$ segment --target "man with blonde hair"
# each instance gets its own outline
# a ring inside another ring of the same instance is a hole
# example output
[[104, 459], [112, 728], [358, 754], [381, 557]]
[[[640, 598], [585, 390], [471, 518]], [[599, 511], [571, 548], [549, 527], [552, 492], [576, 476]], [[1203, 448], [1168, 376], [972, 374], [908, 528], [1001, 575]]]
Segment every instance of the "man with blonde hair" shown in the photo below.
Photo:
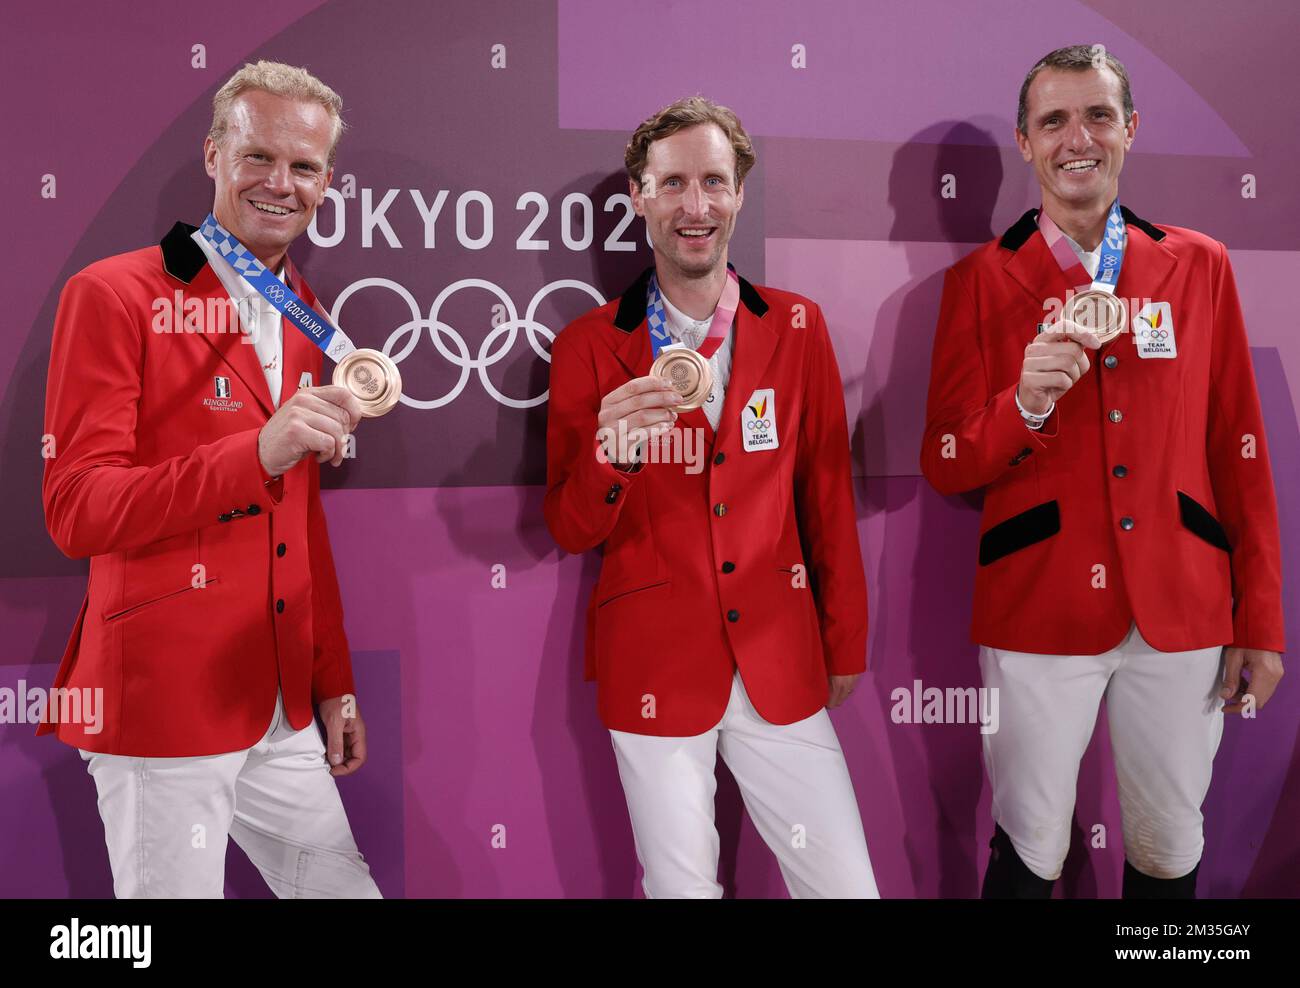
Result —
[[[342, 387], [318, 386], [323, 354], [267, 298], [294, 292], [309, 308], [317, 303], [286, 254], [326, 195], [342, 125], [339, 96], [303, 69], [261, 61], [237, 72], [216, 94], [203, 163], [215, 184], [214, 209], [200, 230], [178, 222], [158, 245], [100, 260], [71, 277], [59, 300], [49, 368], [45, 428], [55, 445], [42, 482], [47, 528], [65, 555], [91, 559], [87, 594], [56, 677], [56, 687], [102, 691], [100, 724], [48, 723], [41, 728], [80, 750], [95, 783], [118, 897], [221, 897], [228, 836], [235, 838], [279, 897], [377, 897], [379, 893], [358, 851], [333, 777], [353, 773], [366, 759], [365, 729], [356, 702], [340, 598], [319, 491], [320, 462], [338, 465], [361, 412], [356, 398]], [[259, 294], [249, 278], [272, 279], [270, 290]], [[313, 719], [315, 707], [326, 729], [325, 743]]]
[[719, 838], [714, 824], [715, 760], [720, 753], [736, 779], [752, 820], [775, 856], [793, 898], [878, 896], [850, 775], [826, 709], [846, 700], [865, 668], [868, 604], [857, 530], [842, 386], [824, 317], [816, 304], [796, 294], [751, 284], [727, 264], [728, 245], [744, 200], [744, 178], [756, 160], [752, 145], [734, 112], [694, 96], [664, 108], [636, 129], [625, 155], [632, 201], [653, 242], [654, 264], [621, 297], [572, 322], [554, 341], [550, 385], [546, 521], [558, 544], [575, 554], [603, 546], [602, 570], [588, 609], [587, 676], [598, 681], [599, 710], [612, 738], [648, 897], [718, 897]]

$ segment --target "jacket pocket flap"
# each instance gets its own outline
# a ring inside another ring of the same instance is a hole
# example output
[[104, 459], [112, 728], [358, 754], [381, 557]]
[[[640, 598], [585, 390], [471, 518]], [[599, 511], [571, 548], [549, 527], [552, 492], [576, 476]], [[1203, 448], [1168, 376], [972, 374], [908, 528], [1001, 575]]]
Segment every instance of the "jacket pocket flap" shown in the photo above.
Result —
[[202, 585], [192, 583], [176, 588], [161, 592], [146, 599], [133, 602], [128, 605], [102, 615], [102, 619], [106, 622], [116, 619], [126, 614], [134, 612], [164, 600], [192, 590], [205, 588], [217, 582], [217, 577], [208, 577]]
[[629, 595], [666, 585], [671, 582], [667, 580], [658, 580], [645, 585], [620, 588], [616, 588], [611, 591], [603, 593], [598, 602], [597, 606], [602, 607], [615, 600]]
[[1221, 523], [1204, 506], [1182, 491], [1178, 491], [1180, 517], [1183, 525], [1190, 531], [1212, 545], [1227, 552], [1233, 551]]
[[980, 538], [979, 565], [986, 566], [1006, 556], [1050, 537], [1060, 531], [1059, 503], [1052, 499], [1011, 517], [987, 530]]

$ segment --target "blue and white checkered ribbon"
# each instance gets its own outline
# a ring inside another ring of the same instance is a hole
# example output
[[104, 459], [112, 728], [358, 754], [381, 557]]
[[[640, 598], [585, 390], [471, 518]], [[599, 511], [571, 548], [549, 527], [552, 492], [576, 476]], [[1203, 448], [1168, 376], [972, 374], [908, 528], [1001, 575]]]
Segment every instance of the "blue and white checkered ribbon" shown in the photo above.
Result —
[[662, 295], [658, 286], [656, 276], [652, 273], [647, 290], [647, 324], [652, 350], [652, 359], [656, 359], [663, 348], [672, 345], [673, 341], [668, 328], [667, 319]]
[[351, 340], [326, 317], [306, 303], [263, 264], [209, 213], [200, 227], [200, 234], [221, 256], [226, 263], [328, 356], [336, 362], [356, 348]]
[[1111, 207], [1101, 245], [1101, 251], [1097, 272], [1092, 283], [1093, 289], [1114, 293], [1122, 267], [1126, 245], [1126, 226], [1117, 196]]

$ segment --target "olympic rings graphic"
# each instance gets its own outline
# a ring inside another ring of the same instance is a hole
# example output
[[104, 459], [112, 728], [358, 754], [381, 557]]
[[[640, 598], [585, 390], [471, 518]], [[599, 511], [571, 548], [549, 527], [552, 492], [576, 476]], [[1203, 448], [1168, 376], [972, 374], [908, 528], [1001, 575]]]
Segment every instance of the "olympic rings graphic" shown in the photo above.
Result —
[[1160, 329], [1143, 329], [1138, 334], [1140, 339], [1149, 339], [1155, 341], [1161, 341], [1169, 337], [1169, 331]]
[[746, 427], [752, 430], [766, 430], [771, 428], [771, 422], [767, 419], [754, 419], [746, 422]]
[[284, 289], [279, 286], [269, 286], [266, 290], [266, 297], [274, 303], [279, 303], [283, 301], [285, 297]]
[[[460, 369], [459, 379], [445, 395], [430, 399], [419, 399], [404, 391], [399, 400], [410, 407], [428, 409], [441, 407], [455, 400], [465, 388], [472, 371], [477, 371], [481, 385], [498, 403], [516, 409], [535, 407], [549, 399], [549, 388], [537, 397], [517, 399], [501, 393], [489, 379], [488, 368], [501, 361], [514, 346], [520, 329], [524, 331], [533, 352], [549, 363], [550, 355], [538, 339], [539, 332], [547, 343], [554, 341], [555, 333], [535, 319], [538, 306], [553, 291], [569, 287], [585, 292], [600, 306], [606, 302], [593, 287], [576, 279], [559, 279], [544, 286], [533, 296], [521, 320], [510, 295], [492, 282], [476, 278], [467, 278], [450, 284], [440, 292], [431, 307], [427, 318], [423, 318], [415, 298], [399, 283], [382, 277], [370, 277], [351, 284], [338, 295], [329, 314], [336, 326], [344, 304], [354, 293], [368, 287], [381, 287], [393, 292], [406, 302], [411, 318], [394, 329], [382, 346], [382, 351], [398, 364], [412, 353], [426, 328], [435, 347], [444, 359]], [[508, 317], [488, 332], [474, 357], [466, 341], [456, 329], [439, 319], [442, 306], [456, 292], [464, 288], [478, 288], [492, 293], [501, 301]]]

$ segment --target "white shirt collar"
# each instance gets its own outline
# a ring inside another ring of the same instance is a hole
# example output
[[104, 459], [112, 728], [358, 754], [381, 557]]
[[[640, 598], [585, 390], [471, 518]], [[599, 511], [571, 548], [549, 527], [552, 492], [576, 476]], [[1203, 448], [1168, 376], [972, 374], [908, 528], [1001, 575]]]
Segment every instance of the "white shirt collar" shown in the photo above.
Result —
[[696, 320], [680, 310], [661, 292], [670, 335], [677, 341], [684, 342], [693, 348], [697, 347], [707, 335], [714, 313], [702, 320]]
[[1094, 251], [1086, 251], [1073, 239], [1062, 231], [1062, 235], [1065, 239], [1080, 262], [1091, 277], [1095, 277], [1100, 261], [1101, 246], [1100, 242]]

